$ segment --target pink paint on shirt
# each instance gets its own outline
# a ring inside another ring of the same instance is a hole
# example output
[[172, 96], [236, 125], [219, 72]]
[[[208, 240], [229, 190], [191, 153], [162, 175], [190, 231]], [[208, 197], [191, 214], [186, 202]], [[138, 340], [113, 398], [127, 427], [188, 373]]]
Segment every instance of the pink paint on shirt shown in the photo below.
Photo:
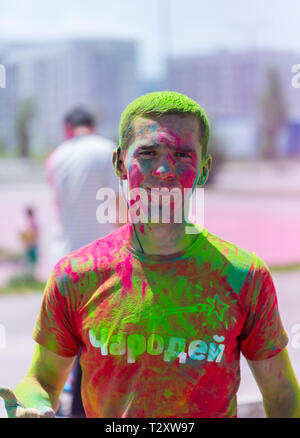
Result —
[[147, 283], [143, 281], [142, 290], [142, 296], [144, 299], [146, 291]]
[[133, 269], [131, 261], [131, 257], [130, 255], [125, 258], [125, 259], [123, 263], [119, 263], [116, 268], [117, 274], [117, 275], [121, 277], [121, 281], [123, 285], [124, 289], [123, 290], [122, 295], [124, 295], [132, 289], [132, 271]]

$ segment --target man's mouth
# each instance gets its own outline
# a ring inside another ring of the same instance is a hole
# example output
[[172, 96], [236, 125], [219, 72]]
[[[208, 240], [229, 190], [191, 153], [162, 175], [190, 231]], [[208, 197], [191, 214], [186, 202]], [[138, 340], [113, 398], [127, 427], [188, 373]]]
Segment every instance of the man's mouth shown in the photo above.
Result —
[[148, 193], [156, 194], [165, 195], [169, 194], [173, 190], [181, 190], [177, 187], [156, 187], [152, 188], [148, 187], [146, 189]]
[[147, 187], [146, 190], [148, 194], [148, 199], [149, 201], [155, 203], [153, 204], [159, 203], [160, 205], [163, 199], [168, 200], [169, 203], [170, 201], [170, 205], [175, 205], [175, 203], [178, 203], [178, 198], [176, 198], [176, 192], [180, 197], [181, 193], [181, 190], [177, 187], [171, 187], [173, 188], [165, 187]]

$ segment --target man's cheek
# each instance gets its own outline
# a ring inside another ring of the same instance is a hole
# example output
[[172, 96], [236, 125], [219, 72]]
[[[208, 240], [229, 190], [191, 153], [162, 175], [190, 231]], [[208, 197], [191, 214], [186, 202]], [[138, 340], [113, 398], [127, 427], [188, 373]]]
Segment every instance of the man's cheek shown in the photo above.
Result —
[[129, 186], [132, 188], [136, 187], [140, 187], [143, 181], [144, 177], [144, 172], [136, 164], [132, 164], [130, 168], [128, 169], [129, 173], [129, 178], [128, 176], [129, 182]]
[[154, 160], [148, 159], [143, 161], [140, 166], [140, 172], [144, 175], [148, 175], [146, 174], [153, 173], [156, 169], [156, 168]]
[[198, 177], [198, 173], [194, 170], [184, 170], [186, 171], [179, 172], [179, 179], [182, 186], [187, 188], [191, 188], [194, 186], [195, 182]]

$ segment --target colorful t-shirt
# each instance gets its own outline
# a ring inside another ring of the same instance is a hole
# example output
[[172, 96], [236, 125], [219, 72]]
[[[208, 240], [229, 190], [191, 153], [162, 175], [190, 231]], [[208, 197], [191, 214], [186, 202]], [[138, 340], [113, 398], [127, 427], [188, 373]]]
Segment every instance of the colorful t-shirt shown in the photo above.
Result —
[[61, 356], [76, 356], [81, 346], [82, 386], [83, 404], [88, 417], [121, 418], [147, 418], [236, 417], [236, 395], [240, 381], [240, 350], [249, 360], [264, 360], [277, 354], [286, 346], [288, 339], [279, 317], [275, 288], [267, 265], [254, 253], [248, 252], [202, 229], [194, 243], [185, 252], [170, 256], [145, 256], [130, 247], [132, 226], [128, 224], [105, 237], [69, 254], [56, 265], [46, 287], [42, 305], [33, 336], [38, 343]]

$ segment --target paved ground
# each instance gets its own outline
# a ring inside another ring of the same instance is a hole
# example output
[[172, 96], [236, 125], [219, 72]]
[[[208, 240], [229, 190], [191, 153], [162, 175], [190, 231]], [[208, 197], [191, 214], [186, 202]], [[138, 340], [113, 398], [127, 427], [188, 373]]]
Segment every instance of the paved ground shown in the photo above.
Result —
[[[22, 378], [29, 367], [35, 343], [31, 339], [31, 335], [40, 305], [41, 299], [41, 294], [33, 294], [35, 295], [0, 297], [0, 323], [5, 329], [5, 348], [0, 349], [0, 385], [4, 385], [13, 388]], [[2, 399], [0, 402], [0, 417], [5, 416]], [[0, 344], [3, 347], [3, 338]]]

